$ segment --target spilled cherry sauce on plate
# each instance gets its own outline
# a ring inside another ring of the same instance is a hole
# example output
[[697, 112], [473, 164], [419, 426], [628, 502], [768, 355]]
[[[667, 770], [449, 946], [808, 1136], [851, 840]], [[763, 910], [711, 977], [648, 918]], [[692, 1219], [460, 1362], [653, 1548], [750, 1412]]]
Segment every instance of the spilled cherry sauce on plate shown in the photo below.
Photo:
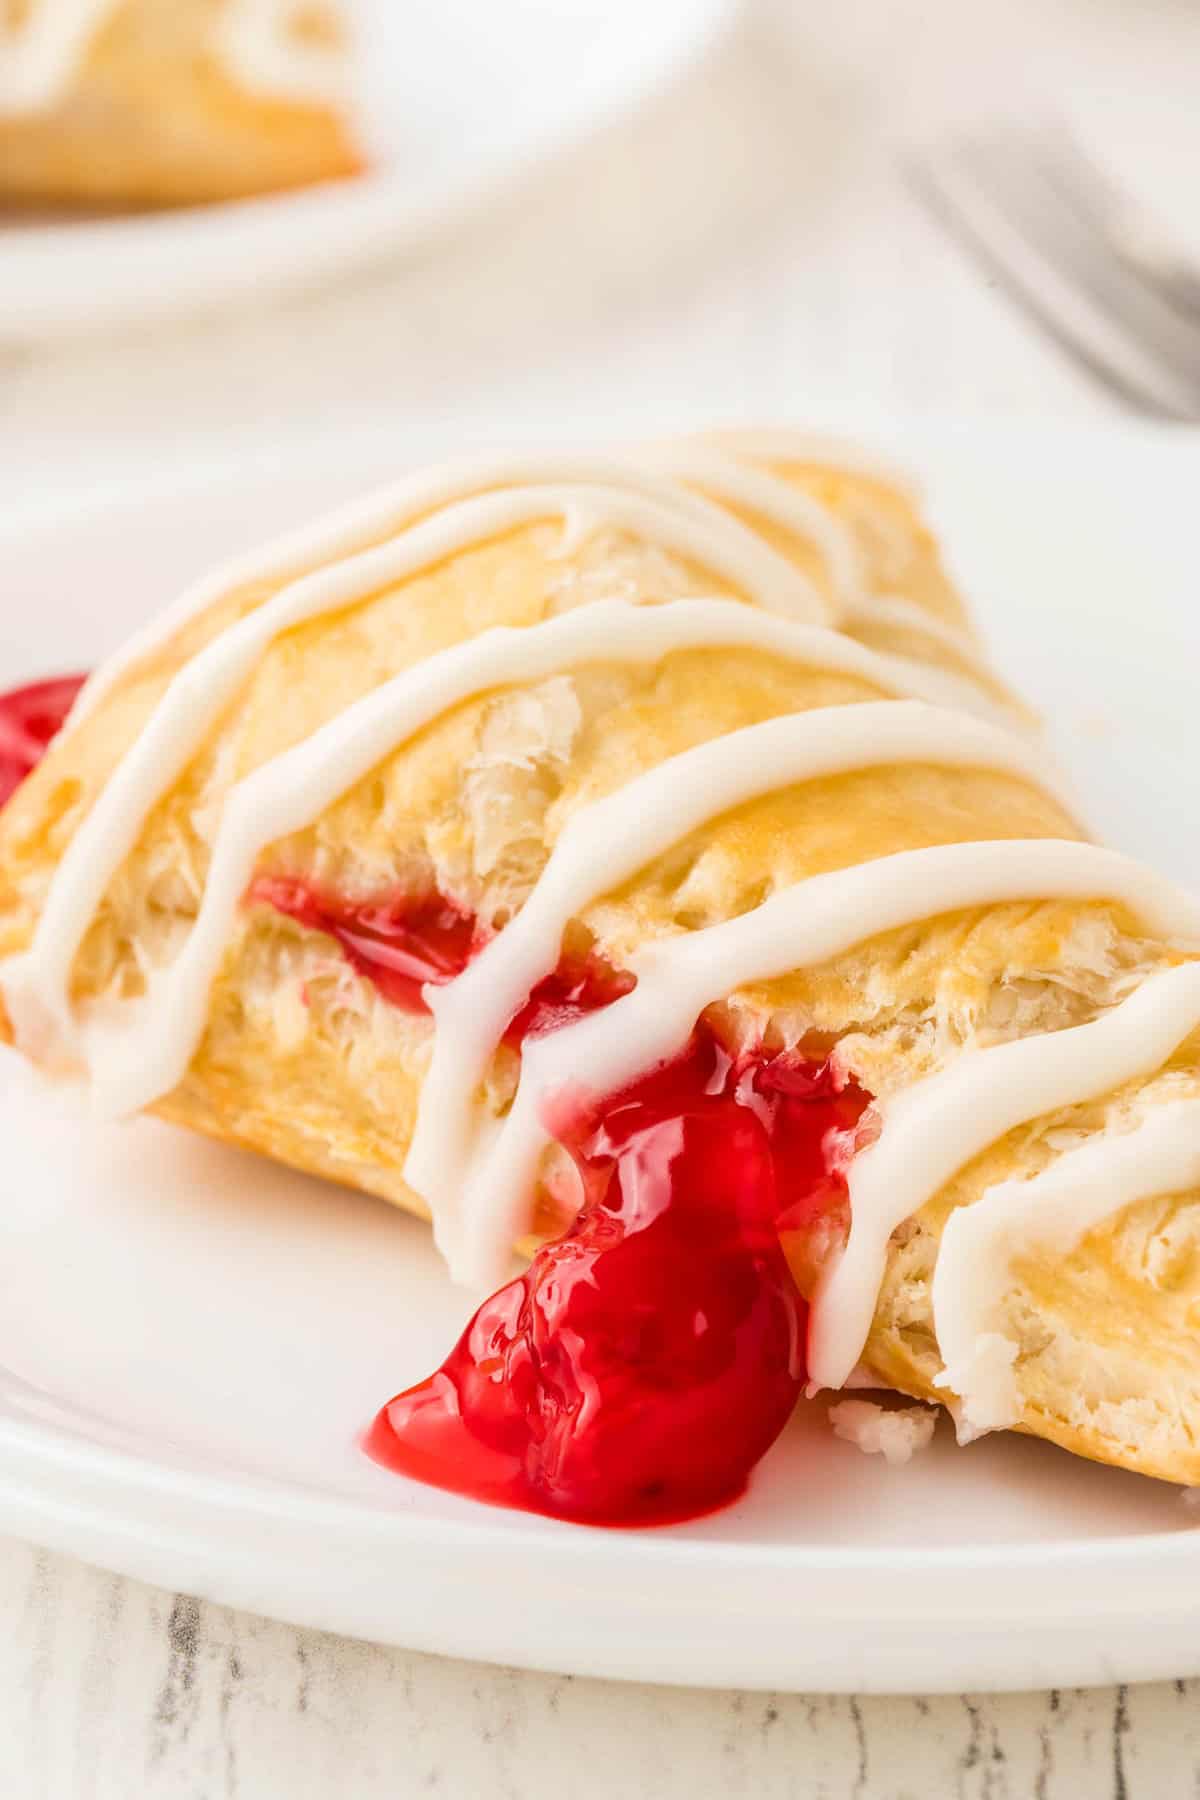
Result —
[[852, 1133], [869, 1097], [852, 1084], [839, 1086], [829, 1066], [784, 1056], [731, 1059], [710, 1032], [700, 1026], [685, 1051], [561, 1131], [583, 1180], [586, 1202], [564, 1236], [539, 1248], [528, 1269], [483, 1304], [438, 1372], [383, 1407], [366, 1441], [375, 1460], [422, 1481], [495, 1503], [593, 1524], [639, 1526], [690, 1519], [726, 1505], [743, 1493], [750, 1471], [782, 1431], [804, 1386], [807, 1312], [779, 1240], [781, 1213], [817, 1212], [844, 1200], [844, 1185], [831, 1169], [830, 1141]]

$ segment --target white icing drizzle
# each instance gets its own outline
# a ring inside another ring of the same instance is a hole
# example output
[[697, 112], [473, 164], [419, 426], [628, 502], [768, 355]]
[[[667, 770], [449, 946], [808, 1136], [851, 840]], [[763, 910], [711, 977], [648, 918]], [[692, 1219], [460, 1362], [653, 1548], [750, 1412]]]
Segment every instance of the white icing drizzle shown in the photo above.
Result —
[[[985, 1049], [963, 1052], [949, 1067], [876, 1106], [882, 1124], [878, 1141], [856, 1155], [847, 1172], [852, 1227], [843, 1255], [825, 1272], [815, 1299], [809, 1339], [809, 1371], [814, 1387], [839, 1387], [857, 1361], [868, 1336], [892, 1232], [980, 1152], [1014, 1128], [1044, 1114], [1097, 1097], [1128, 1080], [1153, 1072], [1200, 1022], [1200, 962], [1151, 975], [1131, 997], [1094, 1022]], [[1185, 899], [1165, 935], [1200, 933], [1200, 902]], [[1137, 907], [1135, 895], [1112, 893]]]
[[[72, 724], [89, 715], [120, 680], [165, 647], [178, 631], [227, 594], [252, 584], [272, 584], [347, 557], [401, 531], [426, 514], [493, 489], [566, 484], [574, 488], [596, 486], [628, 491], [692, 516], [707, 536], [720, 531], [724, 547], [718, 572], [724, 574], [763, 606], [803, 618], [824, 619], [828, 610], [803, 577], [728, 515], [678, 484], [629, 467], [618, 460], [585, 453], [528, 452], [480, 453], [418, 472], [359, 497], [316, 522], [229, 561], [194, 584], [136, 633], [94, 673], [79, 695], [71, 717]], [[571, 497], [578, 519], [587, 502], [583, 493]]]
[[814, 544], [823, 559], [837, 605], [837, 621], [842, 628], [875, 623], [888, 624], [921, 634], [965, 663], [972, 679], [996, 686], [981, 650], [966, 630], [943, 621], [917, 603], [901, 596], [870, 592], [856, 540], [847, 525], [811, 495], [768, 470], [703, 443], [688, 441], [643, 447], [635, 453], [640, 461], [702, 490], [719, 501], [742, 506], [787, 531]]
[[639, 461], [700, 488], [722, 501], [741, 505], [800, 538], [814, 543], [824, 561], [833, 590], [841, 601], [851, 604], [870, 601], [857, 542], [845, 524], [807, 492], [760, 467], [701, 443], [686, 441], [647, 447], [637, 452]]
[[[999, 1312], [1012, 1281], [1013, 1262], [1017, 1254], [1066, 1256], [1090, 1231], [1136, 1201], [1200, 1187], [1200, 1100], [1165, 1103], [1130, 1130], [1119, 1134], [1108, 1132], [1060, 1155], [1050, 1167], [1030, 1179], [1006, 1181], [990, 1188], [973, 1204], [955, 1209], [944, 1227], [933, 1282], [934, 1322], [945, 1370], [935, 1384], [959, 1395], [962, 1438], [1017, 1424], [1022, 1408], [1015, 1370], [1018, 1346], [1000, 1330]], [[1200, 1004], [1195, 1005], [1193, 1023], [1200, 1022]]]
[[[551, 1138], [544, 1107], [565, 1086], [614, 1092], [680, 1049], [703, 1010], [739, 988], [818, 964], [890, 929], [951, 911], [1018, 900], [1114, 900], [1155, 933], [1200, 942], [1200, 904], [1129, 859], [1082, 842], [1005, 839], [908, 851], [808, 880], [715, 927], [649, 943], [630, 959], [637, 987], [605, 1009], [525, 1046], [516, 1097], [507, 1118], [495, 1121], [479, 1103], [479, 1089], [508, 1019], [557, 959], [568, 920], [707, 819], [791, 782], [898, 761], [1002, 770], [1044, 785], [1043, 758], [993, 727], [939, 705], [1012, 716], [981, 696], [971, 678], [872, 650], [823, 626], [830, 610], [814, 585], [733, 516], [680, 481], [775, 521], [818, 545], [844, 615], [910, 625], [971, 659], [971, 641], [898, 596], [870, 597], [852, 535], [811, 498], [737, 456], [830, 462], [899, 486], [895, 472], [827, 442], [772, 432], [647, 454], [678, 480], [587, 456], [480, 457], [390, 486], [196, 585], [87, 684], [75, 720], [222, 595], [248, 584], [282, 585], [180, 668], [56, 869], [30, 950], [0, 967], [0, 981], [20, 1043], [37, 1054], [66, 1049], [89, 1066], [98, 1100], [121, 1111], [149, 1103], [182, 1080], [205, 1026], [211, 985], [261, 851], [314, 820], [399, 745], [458, 703], [499, 686], [532, 682], [590, 660], [653, 661], [681, 648], [742, 647], [845, 673], [905, 699], [830, 707], [746, 727], [674, 757], [569, 819], [526, 906], [453, 984], [427, 992], [437, 1029], [406, 1175], [432, 1205], [439, 1240], [460, 1279], [494, 1280], [528, 1221], [540, 1159]], [[631, 534], [712, 573], [756, 605], [702, 597], [649, 606], [606, 600], [525, 628], [498, 627], [401, 672], [232, 788], [221, 812], [198, 916], [172, 964], [150, 974], [145, 998], [72, 1015], [70, 967], [106, 890], [159, 799], [168, 792], [277, 635], [415, 575], [472, 545], [548, 518], [564, 521], [560, 555], [603, 526]], [[882, 1136], [850, 1164], [852, 1227], [846, 1252], [824, 1279], [813, 1317], [813, 1381], [832, 1386], [850, 1377], [868, 1333], [891, 1232], [978, 1151], [1014, 1125], [1155, 1068], [1200, 1019], [1200, 963], [1150, 977], [1132, 998], [1095, 1023], [974, 1053], [882, 1105]], [[1153, 1167], [1173, 1169], [1192, 1116], [1174, 1108]]]
[[842, 625], [878, 623], [918, 632], [960, 657], [981, 674], [991, 673], [985, 670], [980, 650], [967, 632], [933, 615], [915, 603], [901, 596], [873, 595], [847, 604], [843, 616]]
[[227, 0], [215, 26], [215, 46], [232, 75], [251, 91], [318, 105], [336, 104], [348, 97], [347, 58], [339, 43], [316, 43], [299, 39], [292, 27], [299, 8], [296, 0]]
[[[624, 530], [706, 567], [741, 588], [767, 610], [786, 614], [797, 595], [792, 567], [724, 514], [686, 494], [681, 504], [651, 495], [637, 487], [563, 482], [502, 488], [470, 497], [431, 513], [393, 539], [295, 579], [211, 641], [174, 676], [148, 721], [68, 845], [50, 887], [29, 953], [0, 972], [17, 1035], [44, 1046], [49, 1038], [70, 1039], [67, 989], [71, 965], [106, 887], [132, 849], [152, 806], [173, 786], [219, 716], [275, 638], [296, 625], [361, 600], [366, 596], [420, 573], [467, 547], [528, 524], [585, 510], [590, 521]], [[85, 701], [84, 716], [97, 702]]]
[[[341, 46], [301, 42], [289, 28], [297, 9], [296, 0], [226, 0], [213, 24], [213, 48], [235, 79], [248, 89], [320, 104], [336, 104], [347, 97], [347, 61]], [[76, 77], [95, 32], [116, 9], [120, 0], [34, 0], [33, 11], [19, 30], [0, 31], [0, 115], [34, 113], [51, 107], [66, 91]]]
[[[883, 932], [943, 913], [1008, 901], [1053, 899], [1112, 900], [1124, 904], [1158, 935], [1200, 937], [1200, 902], [1126, 856], [1082, 842], [1036, 839], [961, 843], [899, 853], [802, 882], [777, 893], [752, 911], [721, 924], [646, 945], [628, 960], [638, 984], [630, 993], [577, 1023], [525, 1044], [516, 1098], [502, 1126], [485, 1134], [463, 1189], [461, 1238], [448, 1246], [452, 1272], [472, 1284], [497, 1278], [513, 1243], [528, 1229], [530, 1204], [540, 1160], [551, 1138], [543, 1111], [558, 1090], [613, 1093], [679, 1051], [703, 1010], [736, 989], [823, 962]], [[878, 1232], [864, 1220], [859, 1250], [838, 1282], [838, 1302], [852, 1317], [844, 1327], [831, 1314], [817, 1335], [821, 1385], [834, 1385], [852, 1369], [867, 1334], [873, 1303], [871, 1252]], [[988, 1055], [1011, 1051], [1018, 1070], [1026, 1059], [1045, 1060], [1066, 1035], [1061, 1033], [1001, 1047]], [[905, 1173], [895, 1153], [897, 1132], [881, 1157], [893, 1182], [907, 1181], [910, 1193], [902, 1218], [930, 1195]]]
[[532, 892], [511, 922], [482, 949], [455, 982], [424, 991], [436, 1024], [433, 1055], [422, 1085], [416, 1126], [404, 1176], [436, 1214], [439, 1245], [452, 1261], [457, 1256], [454, 1197], [464, 1186], [486, 1122], [476, 1094], [507, 1023], [558, 961], [564, 929], [570, 920], [696, 828], [757, 796], [826, 775], [900, 762], [1003, 771], [1040, 785], [1044, 778], [1036, 752], [1011, 735], [981, 721], [908, 700], [818, 709], [745, 727], [670, 758], [569, 818]]
[[19, 30], [0, 30], [0, 115], [30, 113], [49, 106], [70, 82], [98, 26], [113, 8], [114, 0], [35, 0], [34, 8]]
[[920, 486], [910, 471], [875, 450], [867, 451], [856, 441], [834, 433], [816, 433], [786, 428], [724, 428], [702, 434], [701, 440], [733, 453], [773, 463], [804, 463], [842, 470], [891, 487], [913, 499], [919, 498]]
[[[30, 951], [0, 966], [0, 978], [19, 1041], [42, 1042], [48, 1032], [90, 1068], [97, 1105], [109, 1112], [130, 1112], [169, 1091], [183, 1076], [203, 1029], [211, 984], [258, 855], [269, 844], [309, 824], [401, 743], [461, 701], [499, 686], [536, 680], [591, 660], [653, 661], [685, 648], [746, 648], [859, 677], [896, 692], [920, 692], [922, 682], [848, 639], [726, 600], [698, 600], [653, 607], [603, 601], [528, 628], [499, 627], [430, 657], [367, 694], [291, 749], [270, 760], [232, 789], [218, 826], [200, 910], [184, 947], [169, 970], [153, 975], [145, 1004], [126, 1003], [120, 1027], [96, 1022], [82, 1031], [71, 1013], [67, 990], [71, 961], [110, 878], [86, 857], [66, 855], [57, 872]], [[982, 760], [1037, 778], [1035, 761], [1020, 743], [981, 722], [929, 707], [917, 707], [919, 718], [891, 728], [890, 743], [920, 744], [933, 761]], [[830, 719], [822, 728], [806, 725], [804, 715], [767, 733], [763, 748], [780, 749], [787, 724], [812, 747], [805, 753], [815, 769], [822, 754], [818, 728], [832, 740], [832, 757], [862, 766], [855, 726]], [[105, 829], [132, 843], [145, 820], [147, 789], [121, 773], [105, 792], [124, 797]], [[706, 763], [718, 767], [726, 738], [706, 747]], [[742, 779], [762, 790], [778, 783], [761, 772]], [[875, 707], [848, 709], [869, 722]]]

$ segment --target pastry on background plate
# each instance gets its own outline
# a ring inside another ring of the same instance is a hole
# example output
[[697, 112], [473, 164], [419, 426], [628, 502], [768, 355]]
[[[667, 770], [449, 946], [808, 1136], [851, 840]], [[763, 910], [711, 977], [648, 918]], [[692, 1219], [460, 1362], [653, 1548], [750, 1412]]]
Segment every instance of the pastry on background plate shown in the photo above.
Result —
[[0, 203], [113, 207], [153, 207], [232, 199], [353, 174], [361, 165], [347, 117], [345, 24], [334, 0], [0, 0]]
[[144, 630], [87, 684], [59, 737], [0, 814], [0, 976], [4, 1029], [22, 1053], [117, 1115], [145, 1109], [430, 1216], [453, 1275], [492, 1294], [437, 1374], [384, 1407], [366, 1441], [380, 1462], [476, 1496], [597, 1523], [684, 1518], [734, 1498], [806, 1389], [884, 1386], [950, 1408], [963, 1438], [1010, 1426], [1096, 1459], [1187, 1484], [1200, 1479], [1200, 903], [1141, 865], [1087, 841], [1030, 717], [989, 668], [904, 477], [846, 446], [780, 433], [716, 435], [622, 454], [480, 457], [414, 477], [205, 580]]

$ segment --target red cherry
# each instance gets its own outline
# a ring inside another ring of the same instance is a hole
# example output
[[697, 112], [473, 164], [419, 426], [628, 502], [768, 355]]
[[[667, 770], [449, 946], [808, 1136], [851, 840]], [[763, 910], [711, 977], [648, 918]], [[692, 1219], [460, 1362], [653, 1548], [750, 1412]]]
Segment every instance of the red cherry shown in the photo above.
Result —
[[86, 677], [75, 675], [44, 680], [0, 695], [0, 805], [5, 802], [41, 759], [49, 743], [61, 727]]

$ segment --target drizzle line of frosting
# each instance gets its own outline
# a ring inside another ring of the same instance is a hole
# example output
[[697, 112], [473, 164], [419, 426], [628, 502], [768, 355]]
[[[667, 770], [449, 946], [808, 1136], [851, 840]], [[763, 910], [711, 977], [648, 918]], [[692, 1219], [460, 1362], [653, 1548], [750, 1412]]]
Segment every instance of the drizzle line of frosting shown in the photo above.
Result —
[[699, 826], [759, 795], [828, 775], [902, 762], [1001, 771], [1042, 786], [1045, 778], [1037, 752], [1012, 735], [980, 720], [908, 700], [817, 709], [742, 728], [678, 754], [569, 817], [530, 896], [502, 932], [490, 941], [452, 983], [424, 991], [436, 1025], [432, 1059], [422, 1083], [416, 1127], [405, 1167], [406, 1180], [428, 1202], [437, 1221], [439, 1246], [453, 1260], [457, 1220], [453, 1200], [465, 1179], [484, 1127], [476, 1095], [507, 1022], [557, 961], [567, 923]]
[[[1200, 902], [1128, 857], [1084, 842], [1038, 839], [961, 843], [902, 852], [792, 885], [738, 918], [647, 946], [628, 960], [638, 986], [608, 1007], [525, 1047], [517, 1093], [507, 1118], [482, 1143], [463, 1191], [461, 1242], [451, 1245], [453, 1267], [463, 1280], [486, 1281], [498, 1275], [510, 1245], [528, 1229], [531, 1199], [541, 1157], [551, 1138], [544, 1116], [545, 1103], [561, 1088], [601, 1095], [617, 1090], [677, 1052], [703, 1010], [738, 988], [819, 964], [885, 931], [944, 913], [1007, 901], [1059, 899], [1119, 901], [1158, 935], [1200, 939]], [[860, 1340], [837, 1379], [852, 1369], [870, 1323], [875, 1291], [848, 1275], [839, 1283], [841, 1304], [867, 1319]], [[1038, 1056], [1063, 1035], [1022, 1040], [1010, 1047], [1018, 1061]], [[832, 1356], [821, 1363], [827, 1373], [835, 1368]], [[843, 1334], [847, 1342], [858, 1328], [848, 1325]], [[922, 1191], [906, 1211], [930, 1196]]]
[[[716, 508], [706, 508], [689, 494], [680, 505], [630, 486], [561, 483], [519, 486], [482, 493], [432, 512], [394, 538], [326, 565], [289, 583], [213, 639], [176, 673], [143, 729], [69, 843], [52, 882], [30, 951], [4, 977], [18, 1031], [23, 1028], [21, 1008], [41, 990], [39, 1031], [69, 1037], [68, 983], [71, 965], [105, 889], [134, 846], [149, 811], [180, 776], [212, 726], [274, 639], [289, 629], [426, 570], [463, 549], [519, 527], [585, 509], [589, 520], [629, 531], [692, 560], [739, 587], [768, 611], [788, 615], [792, 601], [807, 604], [802, 590], [797, 594], [790, 565]], [[96, 702], [84, 693], [85, 714]]]
[[[287, 27], [297, 9], [295, 0], [226, 0], [211, 28], [213, 49], [246, 88], [325, 105], [345, 98], [345, 57], [339, 46], [327, 47], [294, 42]], [[18, 30], [0, 30], [0, 116], [36, 113], [55, 104], [75, 78], [97, 29], [116, 11], [120, 0], [32, 0], [32, 13]]]
[[871, 592], [854, 535], [841, 519], [810, 494], [759, 465], [741, 460], [733, 453], [694, 440], [653, 445], [635, 452], [638, 460], [650, 468], [671, 474], [721, 503], [740, 506], [816, 547], [823, 561], [835, 601], [837, 622], [843, 629], [874, 624], [889, 625], [917, 633], [947, 651], [964, 664], [971, 678], [990, 690], [998, 686], [978, 646], [966, 630], [947, 623], [917, 603], [899, 595]]
[[688, 441], [651, 446], [636, 453], [639, 461], [707, 493], [719, 501], [740, 505], [816, 546], [825, 565], [830, 582], [840, 602], [855, 603], [868, 601], [868, 590], [858, 546], [845, 523], [812, 496], [761, 467], [705, 445]]
[[341, 45], [300, 41], [291, 27], [298, 9], [297, 0], [229, 0], [215, 25], [215, 47], [230, 71], [248, 90], [317, 105], [345, 102], [349, 95], [348, 60]]
[[[725, 647], [761, 651], [859, 678], [886, 691], [939, 697], [938, 672], [900, 665], [826, 629], [787, 620], [731, 601], [712, 599], [648, 606], [601, 601], [531, 627], [498, 627], [427, 658], [362, 697], [297, 745], [266, 762], [232, 789], [222, 809], [198, 916], [172, 966], [151, 975], [146, 1000], [126, 1003], [126, 1028], [75, 1029], [67, 989], [71, 962], [108, 877], [90, 856], [66, 854], [57, 872], [31, 950], [0, 966], [0, 976], [18, 1035], [34, 1040], [51, 1030], [90, 1067], [98, 1105], [105, 1111], [130, 1112], [169, 1091], [183, 1075], [201, 1035], [212, 981], [258, 855], [271, 843], [306, 826], [397, 747], [456, 704], [498, 686], [535, 681], [590, 660], [656, 661], [676, 650]], [[1038, 780], [1037, 763], [1022, 742], [967, 716], [927, 706], [906, 728], [907, 740], [934, 761], [987, 761]], [[896, 726], [877, 753], [835, 707], [779, 725], [766, 735], [772, 747], [789, 731], [804, 737], [813, 766], [822, 754], [860, 767], [865, 747], [876, 762], [905, 734]], [[135, 840], [146, 813], [146, 790], [119, 775], [110, 786], [109, 829], [127, 843]], [[748, 793], [779, 784], [760, 770], [744, 775]], [[719, 766], [727, 736], [704, 749], [704, 768]], [[853, 707], [854, 717], [869, 727], [876, 708]], [[833, 745], [832, 753], [820, 750], [822, 735]]]
[[[877, 1141], [854, 1156], [847, 1173], [852, 1225], [844, 1253], [826, 1272], [817, 1291], [809, 1347], [809, 1370], [815, 1387], [839, 1387], [856, 1363], [867, 1338], [892, 1232], [973, 1158], [1012, 1129], [1036, 1117], [1095, 1098], [1137, 1076], [1151, 1074], [1200, 1023], [1200, 962], [1151, 974], [1129, 998], [1098, 1019], [1082, 1025], [960, 1054], [949, 1066], [878, 1105], [882, 1128]], [[1174, 920], [1174, 933], [1200, 931], [1200, 903], [1189, 902]]]
[[[548, 484], [623, 490], [689, 515], [710, 531], [722, 531], [724, 543], [722, 571], [765, 606], [763, 583], [769, 584], [772, 610], [823, 620], [827, 609], [802, 575], [760, 543], [751, 532], [679, 484], [630, 467], [616, 459], [583, 452], [480, 453], [428, 468], [362, 495], [318, 520], [228, 561], [193, 584], [105, 661], [83, 688], [71, 717], [73, 723], [90, 714], [120, 680], [168, 646], [177, 632], [230, 592], [253, 585], [293, 581], [303, 570], [315, 575], [328, 565], [357, 554], [408, 529], [425, 515], [496, 489]], [[570, 501], [578, 510], [586, 497], [578, 492]]]
[[1188, 1191], [1200, 1185], [1200, 1100], [1163, 1103], [1130, 1130], [1102, 1135], [1065, 1152], [1037, 1176], [995, 1184], [970, 1205], [955, 1209], [943, 1228], [932, 1291], [935, 1327], [945, 1370], [935, 1383], [959, 1397], [959, 1432], [962, 1439], [1018, 1423], [1022, 1410], [1014, 1363], [1018, 1347], [1000, 1328], [999, 1310], [1012, 1279], [1014, 1256], [1042, 1251], [1061, 1257], [1068, 1255], [1090, 1231], [1138, 1200]]
[[730, 453], [774, 463], [805, 464], [844, 471], [891, 488], [914, 500], [919, 498], [920, 486], [909, 469], [874, 449], [867, 450], [857, 441], [835, 432], [806, 431], [791, 427], [724, 427], [700, 434], [699, 441]]
[[34, 10], [19, 32], [0, 31], [0, 114], [32, 112], [51, 103], [71, 79], [97, 27], [114, 6], [114, 0], [62, 0], [62, 4], [35, 0]]

